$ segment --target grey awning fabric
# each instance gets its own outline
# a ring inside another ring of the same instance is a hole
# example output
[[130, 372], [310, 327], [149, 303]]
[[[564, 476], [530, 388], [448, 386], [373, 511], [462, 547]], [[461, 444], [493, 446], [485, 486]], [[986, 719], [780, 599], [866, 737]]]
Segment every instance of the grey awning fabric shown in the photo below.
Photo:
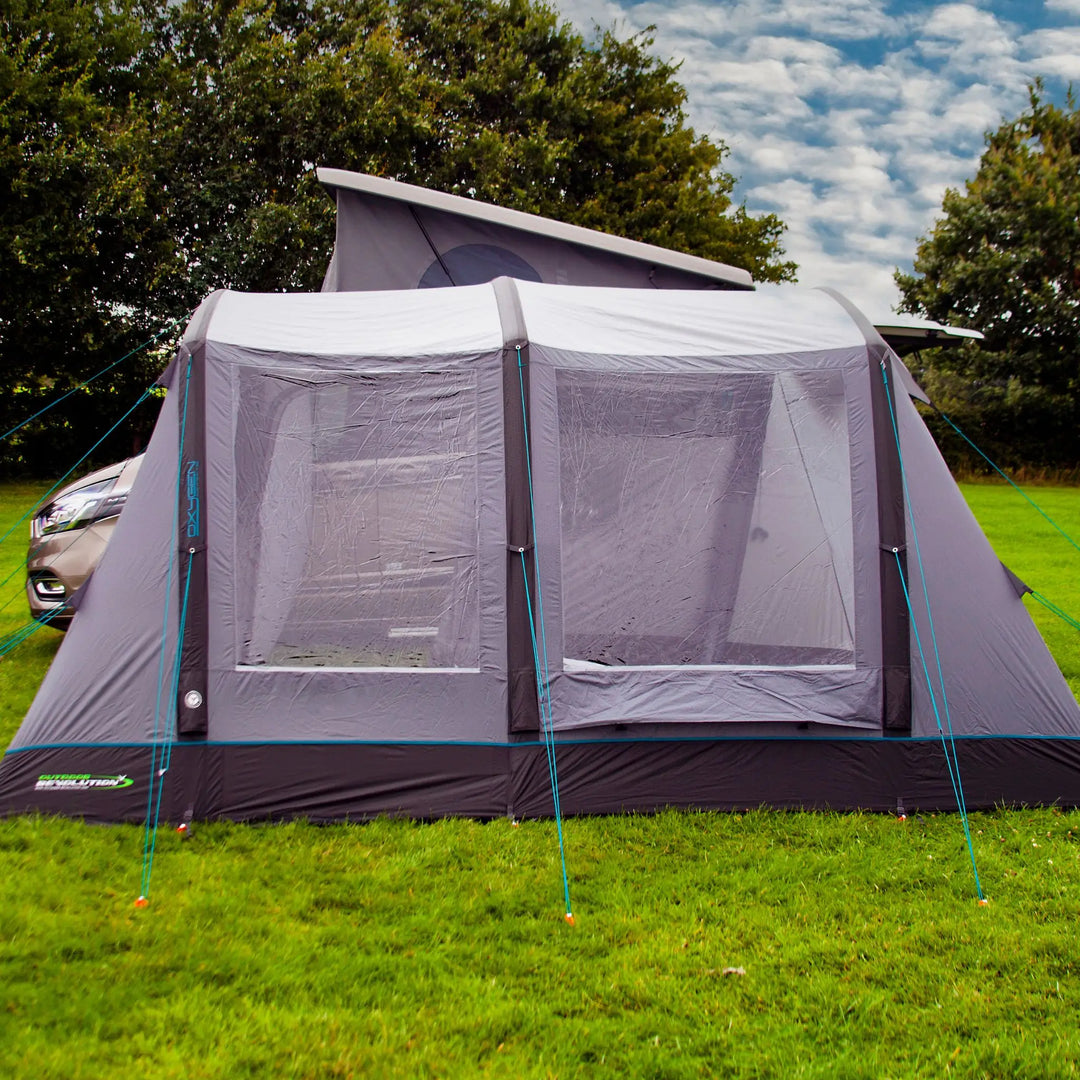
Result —
[[[883, 651], [877, 457], [883, 443], [871, 399], [885, 350], [836, 298], [814, 290], [664, 292], [503, 281], [452, 289], [261, 296], [221, 293], [197, 320], [195, 362], [206, 365], [205, 438], [208, 746], [359, 745], [485, 747], [485, 800], [499, 788], [492, 755], [538, 733], [517, 720], [507, 643], [536, 635], [551, 727], [563, 739], [706, 738], [882, 738]], [[905, 476], [907, 578], [920, 642], [936, 641], [956, 735], [1080, 737], [1080, 711], [1018, 598], [1018, 581], [1001, 567], [966, 507], [907, 393], [893, 393]], [[183, 381], [175, 378], [128, 506], [14, 747], [146, 745], [160, 723], [160, 658], [174, 655], [178, 615], [176, 522]], [[514, 522], [515, 539], [534, 561], [534, 625], [509, 600], [510, 499], [530, 520]], [[937, 722], [913, 636], [913, 736], [934, 736]], [[523, 399], [529, 418], [529, 450], [506, 435]]]

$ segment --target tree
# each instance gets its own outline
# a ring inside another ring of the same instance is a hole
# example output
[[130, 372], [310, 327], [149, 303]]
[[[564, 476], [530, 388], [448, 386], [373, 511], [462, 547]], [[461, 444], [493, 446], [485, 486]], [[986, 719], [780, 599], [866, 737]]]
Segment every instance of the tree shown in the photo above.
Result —
[[157, 29], [170, 86], [157, 126], [167, 147], [162, 179], [170, 185], [170, 210], [199, 294], [224, 284], [249, 288], [311, 287], [322, 278], [332, 230], [332, 206], [314, 181], [313, 165], [325, 164], [383, 175], [742, 265], [763, 280], [791, 279], [795, 266], [781, 259], [782, 224], [773, 214], [754, 218], [731, 202], [734, 178], [719, 168], [727, 149], [687, 128], [676, 68], [651, 56], [647, 35], [620, 41], [608, 32], [591, 45], [536, 0], [296, 0], [288, 5], [267, 0], [222, 0], [164, 9]]
[[521, 0], [411, 0], [394, 5], [400, 48], [423, 67], [422, 92], [434, 131], [401, 178], [741, 266], [763, 281], [791, 280], [795, 264], [782, 261], [779, 241], [785, 226], [773, 214], [754, 218], [731, 202], [734, 178], [720, 169], [727, 147], [695, 134], [685, 123], [686, 90], [676, 81], [677, 67], [653, 57], [648, 33], [621, 41], [608, 31], [589, 45], [545, 5]]
[[977, 329], [985, 335], [984, 343], [929, 355], [922, 375], [952, 411], [960, 413], [1010, 465], [1075, 466], [1080, 460], [1080, 366], [1077, 362], [1077, 344], [1080, 340], [1080, 115], [1071, 94], [1064, 109], [1044, 101], [1041, 84], [1031, 86], [1029, 106], [1021, 116], [987, 135], [987, 145], [976, 174], [961, 191], [949, 189], [943, 200], [943, 216], [918, 246], [913, 275], [895, 274], [903, 298], [901, 310]]
[[[169, 239], [154, 199], [147, 120], [140, 102], [151, 96], [153, 79], [141, 57], [148, 39], [130, 4], [117, 2], [105, 8], [75, 0], [0, 0], [0, 282], [0, 432], [37, 409], [47, 397], [84, 379], [103, 358], [120, 357], [148, 334], [140, 299], [150, 292]], [[82, 396], [49, 425], [37, 424], [0, 448], [3, 459], [11, 463], [74, 461], [77, 427], [88, 402]], [[135, 387], [149, 381], [146, 364], [122, 367], [98, 392], [93, 410], [97, 424], [131, 402]]]
[[[317, 164], [384, 175], [741, 265], [763, 280], [792, 279], [795, 267], [782, 258], [783, 225], [774, 215], [752, 216], [731, 201], [735, 179], [722, 169], [726, 148], [688, 128], [676, 66], [653, 57], [647, 34], [622, 40], [606, 32], [588, 42], [539, 0], [40, 0], [0, 0], [0, 181], [10, 195], [0, 216], [0, 269], [6, 281], [0, 315], [0, 429], [154, 333], [169, 318], [181, 317], [216, 287], [277, 291], [319, 287], [332, 247], [334, 208], [314, 177]], [[56, 447], [58, 459], [91, 442], [82, 395], [59, 445], [55, 426], [25, 433], [13, 453], [0, 446], [0, 467], [40, 470], [41, 446]], [[118, 394], [146, 381], [147, 365], [133, 365], [106, 388]]]

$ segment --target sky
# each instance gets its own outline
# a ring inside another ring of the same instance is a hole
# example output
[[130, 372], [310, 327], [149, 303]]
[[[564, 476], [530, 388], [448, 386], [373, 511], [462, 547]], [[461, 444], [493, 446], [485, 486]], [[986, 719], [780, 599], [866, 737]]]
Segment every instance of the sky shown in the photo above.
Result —
[[752, 212], [776, 212], [787, 225], [784, 249], [799, 265], [800, 284], [833, 286], [855, 301], [874, 322], [887, 321], [900, 299], [892, 277], [897, 267], [910, 272], [918, 240], [934, 226], [946, 187], [960, 188], [975, 173], [987, 133], [1026, 108], [1029, 82], [1041, 75], [1048, 99], [1063, 105], [1070, 81], [1080, 90], [1080, 0], [972, 0], [957, 3], [891, 0], [559, 0], [561, 13], [588, 36], [596, 23], [624, 37], [653, 25], [656, 54], [682, 62], [678, 77], [688, 91], [687, 117], [696, 130], [728, 145], [725, 168], [738, 178], [734, 197]]

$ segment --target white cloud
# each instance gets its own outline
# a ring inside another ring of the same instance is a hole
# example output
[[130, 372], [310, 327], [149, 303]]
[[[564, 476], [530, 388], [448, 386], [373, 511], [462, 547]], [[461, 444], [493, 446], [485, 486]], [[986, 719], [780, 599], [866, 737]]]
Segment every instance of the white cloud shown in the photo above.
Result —
[[[1041, 52], [1046, 51], [1055, 52], [1080, 50], [1080, 26], [1073, 27], [1061, 27], [1033, 31], [1022, 36], [1019, 40], [1021, 47], [1028, 52]], [[1080, 12], [1080, 0], [1076, 0], [1079, 14]]]
[[979, 44], [988, 38], [995, 39], [1000, 35], [1001, 29], [997, 17], [973, 4], [961, 3], [950, 3], [940, 5], [932, 10], [929, 16], [923, 23], [923, 33], [931, 37], [949, 39], [967, 46]]
[[834, 67], [842, 62], [842, 53], [837, 49], [822, 42], [801, 38], [777, 36], [757, 36], [749, 40], [748, 55], [774, 58], [794, 64], [816, 65], [821, 68]]
[[1067, 82], [1080, 80], [1080, 57], [1073, 53], [1042, 56], [1033, 60], [1030, 66], [1031, 77], [1040, 76], [1053, 76]]
[[594, 21], [605, 27], [622, 20], [638, 29], [653, 24], [666, 36], [750, 36], [770, 30], [803, 31], [816, 39], [853, 41], [864, 40], [897, 32], [903, 22], [887, 13], [885, 0], [730, 0], [724, 4], [697, 0], [619, 4], [605, 0], [579, 0], [569, 14], [577, 24], [587, 29]]
[[714, 86], [722, 86], [737, 91], [744, 100], [751, 93], [757, 98], [787, 98], [799, 96], [796, 82], [786, 65], [776, 59], [752, 59], [748, 60], [716, 60], [710, 67], [708, 75]]
[[942, 153], [931, 147], [926, 149], [914, 150], [904, 155], [903, 168], [904, 175], [913, 186], [908, 198], [922, 206], [940, 207], [946, 187], [959, 187], [963, 182], [957, 180], [958, 171], [965, 177], [972, 177], [978, 165], [978, 155], [973, 155], [958, 169], [956, 157]]
[[[947, 178], [934, 182], [927, 182], [920, 184], [912, 194], [911, 201], [913, 207], [918, 206], [923, 210], [928, 226], [930, 217], [936, 215], [942, 204], [946, 190], [951, 189], [962, 190], [964, 185], [962, 181], [958, 183], [952, 175]], [[971, 170], [972, 175], [976, 169], [974, 165]]]
[[750, 0], [732, 6], [739, 13], [742, 32], [751, 33], [762, 28], [784, 27], [802, 29], [813, 35], [829, 39], [862, 40], [887, 33], [895, 21], [884, 12], [886, 5], [879, 0]]
[[[1024, 65], [1031, 79], [1039, 75], [1057, 77], [1066, 82], [1080, 80], [1080, 26], [1036, 31], [1023, 36], [1019, 42], [1024, 58]], [[1080, 0], [1076, 2], [1080, 12]]]
[[947, 64], [949, 77], [968, 76], [991, 80], [998, 85], [1012, 83], [1020, 74], [1021, 69], [1017, 59], [1016, 28], [1000, 21], [992, 14], [969, 4], [947, 4], [937, 7], [922, 26], [914, 43], [914, 50], [927, 61], [940, 61]]
[[[1080, 81], [1080, 26], [1046, 27], [1035, 5], [1019, 5], [1018, 27], [977, 2], [930, 3], [894, 16], [891, 0], [645, 0], [578, 0], [572, 17], [586, 31], [593, 19], [626, 35], [655, 23], [655, 52], [683, 62], [679, 77], [688, 90], [688, 118], [698, 130], [722, 140], [732, 151], [725, 166], [741, 180], [736, 193], [752, 212], [776, 212], [790, 227], [784, 241], [788, 255], [800, 263], [800, 281], [835, 286], [882, 318], [899, 299], [891, 279], [894, 266], [909, 267], [918, 238], [931, 228], [947, 187], [960, 187], [975, 172], [985, 133], [1025, 107], [1027, 83], [1037, 74]], [[1080, 0], [1049, 0], [1045, 7], [1066, 16], [1080, 16]]]

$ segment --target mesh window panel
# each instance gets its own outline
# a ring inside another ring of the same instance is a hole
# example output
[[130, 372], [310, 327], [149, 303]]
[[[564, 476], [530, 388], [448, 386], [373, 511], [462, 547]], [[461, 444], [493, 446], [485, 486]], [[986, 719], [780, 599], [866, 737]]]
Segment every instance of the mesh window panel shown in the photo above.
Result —
[[853, 663], [853, 549], [847, 415], [841, 372], [680, 374], [602, 373], [560, 370], [556, 380], [559, 413], [564, 655], [568, 660], [602, 665], [812, 665]]
[[310, 378], [248, 371], [241, 374], [237, 445], [237, 542], [250, 564], [240, 576], [237, 599], [240, 628], [239, 654], [244, 665], [470, 668], [478, 665], [477, 399], [474, 374], [461, 371], [410, 373], [313, 373]]

